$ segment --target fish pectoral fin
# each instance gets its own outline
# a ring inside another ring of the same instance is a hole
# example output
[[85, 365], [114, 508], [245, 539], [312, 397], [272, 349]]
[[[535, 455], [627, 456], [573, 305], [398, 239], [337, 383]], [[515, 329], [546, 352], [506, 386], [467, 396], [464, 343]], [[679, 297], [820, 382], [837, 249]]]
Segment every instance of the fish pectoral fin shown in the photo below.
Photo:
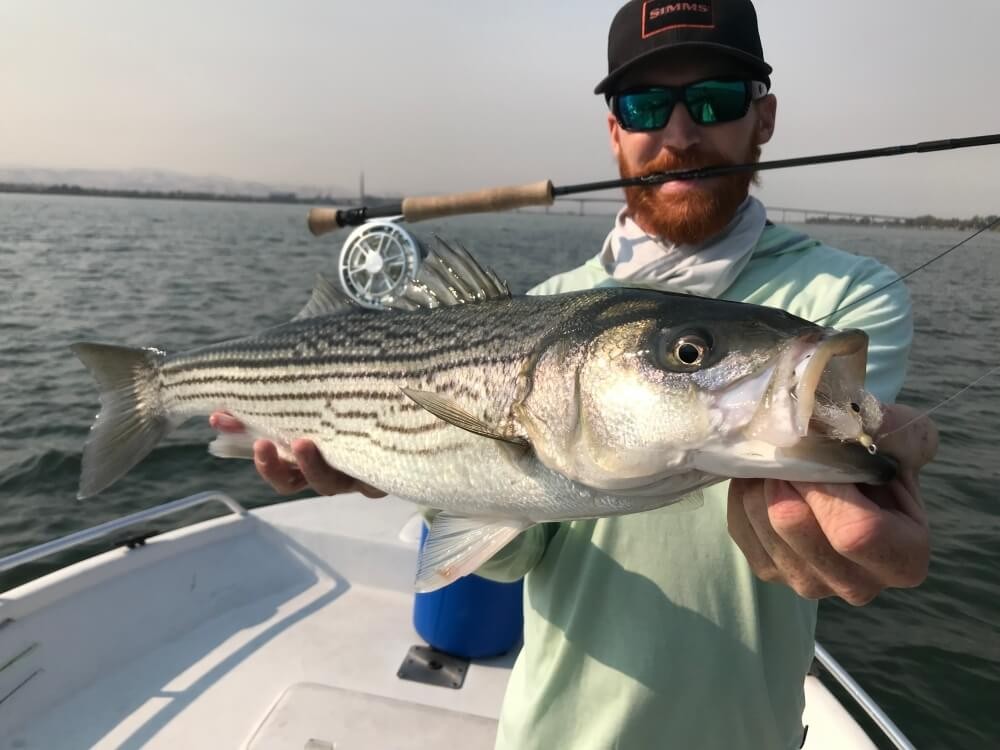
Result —
[[403, 387], [402, 392], [420, 406], [437, 417], [455, 426], [478, 435], [525, 448], [529, 447], [529, 442], [524, 438], [502, 435], [494, 428], [467, 412], [452, 401], [432, 392], [421, 391]]
[[295, 321], [343, 312], [350, 309], [359, 307], [344, 292], [339, 289], [323, 274], [317, 272], [315, 285], [308, 303], [292, 320]]
[[419, 559], [415, 587], [417, 592], [430, 592], [449, 584], [461, 577], [471, 574], [503, 548], [519, 534], [535, 524], [530, 521], [505, 519], [493, 519], [471, 518], [443, 512], [436, 515], [431, 525]]

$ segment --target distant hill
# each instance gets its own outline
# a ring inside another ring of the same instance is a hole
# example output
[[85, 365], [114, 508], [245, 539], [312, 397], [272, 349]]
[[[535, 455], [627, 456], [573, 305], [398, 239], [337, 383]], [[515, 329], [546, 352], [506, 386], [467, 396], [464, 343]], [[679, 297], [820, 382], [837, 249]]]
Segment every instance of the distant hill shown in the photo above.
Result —
[[300, 196], [319, 196], [356, 197], [358, 189], [335, 185], [316, 186], [312, 185], [274, 184], [215, 176], [199, 176], [157, 169], [106, 170], [80, 169], [50, 169], [15, 167], [0, 167], [0, 183], [28, 185], [72, 185], [87, 189], [141, 191], [164, 193], [174, 192], [197, 193], [209, 193], [219, 195], [238, 195], [264, 198], [277, 193], [294, 193]]

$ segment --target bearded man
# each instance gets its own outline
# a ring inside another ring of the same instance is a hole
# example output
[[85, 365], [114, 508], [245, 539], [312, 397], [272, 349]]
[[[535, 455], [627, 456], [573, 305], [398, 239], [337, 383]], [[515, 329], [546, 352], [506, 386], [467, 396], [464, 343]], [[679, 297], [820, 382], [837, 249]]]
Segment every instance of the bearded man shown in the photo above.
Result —
[[[924, 417], [879, 444], [902, 463], [899, 478], [885, 489], [738, 479], [704, 489], [704, 507], [687, 513], [671, 507], [636, 515], [536, 526], [518, 537], [477, 572], [497, 580], [525, 579], [525, 641], [510, 680], [500, 722], [498, 747], [518, 750], [564, 748], [793, 749], [802, 745], [803, 680], [812, 660], [818, 598], [834, 596], [863, 605], [884, 588], [913, 586], [925, 579], [929, 558], [928, 532], [916, 475], [937, 449], [934, 426]], [[898, 277], [878, 262], [839, 251], [791, 229], [769, 223], [763, 205], [749, 194], [750, 175], [632, 188], [601, 251], [589, 263], [545, 281], [532, 293], [555, 294], [601, 286], [638, 286], [768, 305], [838, 328], [861, 328], [871, 337], [866, 387], [888, 405], [901, 389], [913, 329], [908, 295], [902, 283], [875, 292]], [[775, 131], [776, 99], [769, 91], [771, 67], [764, 61], [755, 12], [749, 0], [704, 0], [694, 3], [631, 0], [615, 16], [609, 34], [609, 74], [595, 89], [608, 100], [611, 148], [625, 177], [659, 171], [755, 161]], [[358, 489], [372, 496], [380, 494], [327, 466], [309, 441], [293, 444], [299, 467], [283, 464], [271, 443], [257, 443], [257, 469], [280, 492], [298, 492], [307, 482], [322, 495]], [[911, 419], [911, 412], [896, 405], [887, 408], [885, 432]], [[220, 430], [240, 427], [219, 413], [211, 421]]]

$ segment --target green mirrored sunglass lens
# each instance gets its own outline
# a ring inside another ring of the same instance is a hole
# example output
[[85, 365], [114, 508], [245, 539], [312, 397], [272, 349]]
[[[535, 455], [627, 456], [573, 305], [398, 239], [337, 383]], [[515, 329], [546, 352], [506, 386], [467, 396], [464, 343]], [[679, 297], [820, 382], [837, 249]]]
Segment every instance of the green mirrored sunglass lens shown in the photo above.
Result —
[[708, 124], [731, 121], [740, 118], [745, 114], [746, 100], [746, 90], [742, 82], [706, 82], [689, 88], [686, 97], [693, 119], [700, 124]]
[[640, 129], [653, 129], [665, 126], [671, 106], [671, 97], [665, 92], [647, 92], [627, 95], [623, 97], [620, 103], [620, 112], [626, 127]]

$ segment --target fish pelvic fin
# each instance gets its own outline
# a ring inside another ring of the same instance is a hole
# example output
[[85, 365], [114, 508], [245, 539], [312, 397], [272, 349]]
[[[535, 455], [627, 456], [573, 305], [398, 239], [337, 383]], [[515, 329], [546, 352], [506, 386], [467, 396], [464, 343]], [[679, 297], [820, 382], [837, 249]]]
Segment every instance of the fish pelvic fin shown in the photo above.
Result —
[[523, 520], [471, 518], [443, 512], [435, 515], [420, 555], [415, 586], [417, 592], [426, 593], [443, 587], [464, 576], [471, 574], [496, 554], [522, 532], [533, 526], [534, 522]]
[[132, 348], [85, 342], [73, 344], [71, 349], [91, 372], [99, 389], [101, 408], [83, 450], [82, 467], [78, 498], [82, 499], [95, 495], [119, 479], [144, 458], [174, 426], [168, 417], [161, 403], [159, 373], [165, 354], [159, 350]]

